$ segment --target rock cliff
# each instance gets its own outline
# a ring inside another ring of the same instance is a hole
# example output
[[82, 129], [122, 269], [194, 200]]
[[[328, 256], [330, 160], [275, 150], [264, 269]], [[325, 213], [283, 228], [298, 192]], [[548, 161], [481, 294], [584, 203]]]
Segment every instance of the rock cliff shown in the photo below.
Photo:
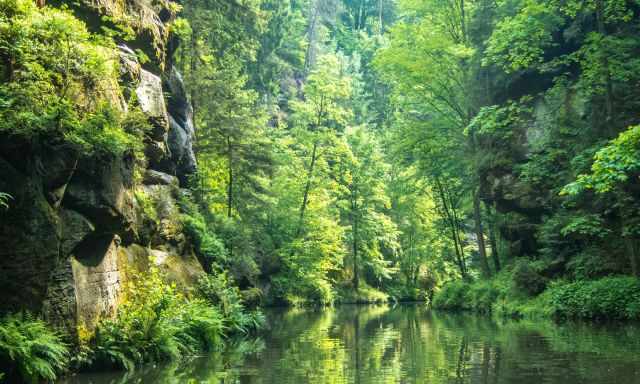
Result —
[[[84, 0], [73, 11], [95, 29], [102, 21], [127, 16], [138, 36], [130, 44], [119, 42], [120, 74], [119, 84], [123, 95], [134, 92], [139, 105], [152, 127], [143, 140], [146, 161], [142, 167], [132, 150], [118, 156], [103, 154], [84, 154], [54, 140], [39, 143], [15, 139], [0, 139], [0, 189], [13, 197], [10, 209], [0, 213], [0, 310], [28, 310], [41, 313], [51, 321], [68, 329], [72, 335], [92, 330], [101, 318], [112, 315], [118, 306], [123, 285], [131, 274], [149, 267], [149, 263], [154, 262], [167, 272], [166, 276], [187, 289], [203, 271], [188, 241], [181, 232], [177, 199], [186, 191], [180, 188], [197, 168], [192, 146], [195, 134], [192, 110], [179, 72], [168, 64], [166, 45], [169, 39], [166, 23], [171, 20], [170, 3], [160, 1], [152, 4], [139, 0], [121, 2]], [[140, 64], [133, 47], [154, 54], [149, 64]], [[114, 101], [119, 109], [126, 113], [127, 104]], [[110, 16], [104, 20], [97, 16]]]

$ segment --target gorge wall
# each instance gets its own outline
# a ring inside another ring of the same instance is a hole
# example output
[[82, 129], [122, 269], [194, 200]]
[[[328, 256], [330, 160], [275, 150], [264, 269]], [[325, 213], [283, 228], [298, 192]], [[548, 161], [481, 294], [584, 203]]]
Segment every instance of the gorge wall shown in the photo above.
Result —
[[[0, 142], [0, 190], [12, 195], [9, 209], [0, 212], [0, 310], [27, 310], [43, 314], [46, 319], [64, 327], [73, 335], [92, 330], [100, 319], [114, 314], [129, 276], [149, 267], [150, 262], [157, 263], [178, 286], [187, 288], [204, 272], [188, 239], [182, 234], [177, 201], [187, 191], [181, 188], [196, 167], [193, 143], [195, 134], [192, 110], [179, 72], [171, 66], [171, 38], [168, 26], [174, 16], [169, 2], [148, 3], [141, 0], [118, 2], [110, 0], [86, 0], [73, 8], [74, 14], [88, 25], [90, 30], [97, 30], [126, 15], [136, 33], [135, 38], [120, 41], [116, 38], [120, 76], [112, 103], [126, 115], [130, 106], [123, 99], [133, 97], [153, 128], [144, 135], [144, 163], [130, 150], [120, 156], [83, 153], [55, 140], [39, 142], [4, 136]], [[144, 51], [151, 60], [142, 64], [136, 50]]]

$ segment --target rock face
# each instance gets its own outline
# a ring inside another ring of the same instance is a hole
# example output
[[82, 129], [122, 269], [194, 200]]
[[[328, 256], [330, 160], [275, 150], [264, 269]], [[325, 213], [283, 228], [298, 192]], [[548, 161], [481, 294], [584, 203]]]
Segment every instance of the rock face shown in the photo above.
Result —
[[[66, 328], [71, 335], [78, 336], [92, 331], [99, 320], [115, 313], [121, 299], [122, 287], [130, 275], [148, 269], [152, 259], [170, 279], [187, 290], [204, 271], [193, 253], [192, 247], [182, 233], [176, 199], [179, 193], [179, 183], [195, 170], [196, 164], [192, 146], [194, 137], [193, 114], [179, 73], [172, 68], [163, 74], [155, 64], [156, 73], [147, 70], [139, 63], [133, 50], [120, 45], [121, 88], [125, 100], [135, 94], [139, 106], [153, 127], [145, 139], [148, 168], [141, 170], [143, 177], [138, 182], [134, 176], [137, 162], [132, 153], [121, 155], [94, 155], [90, 159], [58, 142], [35, 143], [2, 138], [0, 143], [0, 190], [13, 196], [9, 210], [0, 211], [0, 311], [28, 310], [41, 313], [52, 322]], [[120, 11], [110, 7], [116, 4], [107, 0], [92, 3], [90, 8], [108, 15]], [[165, 33], [161, 15], [154, 13], [152, 27], [147, 33]], [[151, 12], [155, 7], [139, 7], [140, 12]], [[123, 102], [122, 109], [126, 112], [127, 104]]]
[[[584, 119], [584, 124], [588, 125], [587, 98], [578, 91], [572, 90], [565, 90], [546, 97], [540, 96], [530, 102], [531, 112], [526, 116], [526, 122], [511, 126], [511, 138], [507, 140], [501, 139], [500, 143], [486, 143], [509, 150], [496, 150], [495, 157], [501, 157], [501, 160], [483, 169], [481, 180], [481, 195], [484, 201], [492, 203], [499, 212], [510, 215], [508, 220], [502, 220], [499, 224], [500, 235], [509, 242], [508, 253], [514, 256], [536, 255], [540, 248], [538, 241], [539, 226], [550, 212], [550, 205], [557, 191], [536, 188], [535, 184], [523, 177], [520, 169], [539, 154], [553, 147], [548, 145], [549, 132], [557, 128], [558, 114], [571, 114], [575, 119]], [[563, 105], [561, 110], [551, 106]]]
[[193, 145], [195, 137], [195, 132], [193, 120], [193, 109], [188, 99], [182, 78], [178, 70], [172, 69], [166, 78], [164, 83], [166, 88], [170, 93], [168, 100], [169, 121], [170, 127], [168, 142], [171, 153], [172, 162], [176, 165], [176, 172], [183, 184], [186, 180], [187, 176], [195, 172], [197, 164], [195, 155], [193, 149]]

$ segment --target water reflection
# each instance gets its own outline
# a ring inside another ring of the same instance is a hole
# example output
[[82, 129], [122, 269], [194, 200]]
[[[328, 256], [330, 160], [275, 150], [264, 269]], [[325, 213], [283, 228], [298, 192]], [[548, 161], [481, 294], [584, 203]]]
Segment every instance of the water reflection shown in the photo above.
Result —
[[262, 341], [238, 343], [226, 351], [178, 365], [172, 365], [159, 368], [150, 367], [128, 375], [79, 376], [69, 379], [66, 383], [251, 383], [319, 383], [432, 383], [436, 384], [499, 383], [537, 384], [542, 383], [640, 383], [640, 340], [637, 324], [609, 325], [576, 324], [556, 325], [550, 322], [513, 321], [499, 322], [483, 317], [435, 313], [417, 305], [393, 306], [346, 306], [335, 309], [272, 311], [269, 315], [270, 328], [264, 333]]

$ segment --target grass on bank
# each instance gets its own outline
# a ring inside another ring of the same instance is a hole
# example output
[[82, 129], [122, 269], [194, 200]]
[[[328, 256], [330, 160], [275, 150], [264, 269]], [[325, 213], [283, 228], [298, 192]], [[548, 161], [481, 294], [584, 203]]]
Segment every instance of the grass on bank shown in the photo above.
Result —
[[634, 320], [640, 319], [640, 279], [629, 276], [612, 276], [594, 280], [579, 280], [574, 282], [558, 281], [546, 282], [542, 288], [535, 287], [535, 283], [519, 276], [516, 268], [502, 272], [491, 280], [471, 282], [457, 281], [448, 283], [435, 294], [432, 306], [437, 309], [472, 311], [480, 313], [490, 313], [507, 317], [550, 317], [564, 319], [601, 319]]
[[361, 282], [358, 291], [350, 287], [338, 290], [336, 299], [336, 303], [343, 304], [374, 304], [385, 303], [390, 300], [390, 296], [386, 293], [374, 288], [363, 282]]

